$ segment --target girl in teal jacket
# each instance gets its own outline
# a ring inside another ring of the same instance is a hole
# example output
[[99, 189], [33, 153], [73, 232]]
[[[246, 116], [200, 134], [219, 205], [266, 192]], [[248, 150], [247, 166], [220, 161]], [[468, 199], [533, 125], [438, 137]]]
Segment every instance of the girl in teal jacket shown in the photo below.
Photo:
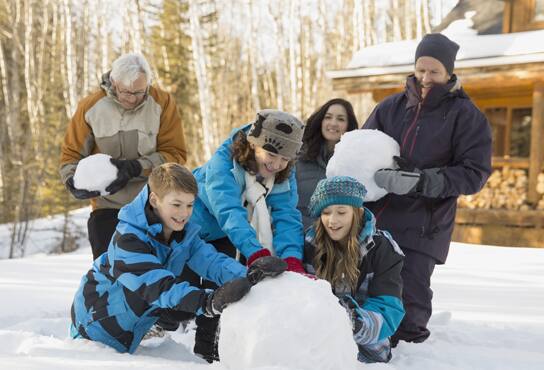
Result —
[[336, 176], [319, 182], [310, 200], [309, 209], [311, 216], [318, 218], [306, 235], [305, 261], [308, 271], [330, 282], [334, 293], [347, 310], [353, 325], [353, 337], [359, 348], [358, 360], [365, 363], [376, 362], [388, 362], [391, 358], [390, 336], [396, 331], [405, 313], [401, 299], [402, 287], [401, 271], [404, 255], [396, 243], [386, 231], [375, 230], [375, 217], [369, 210], [363, 207], [363, 200], [366, 190], [364, 186], [351, 177], [343, 176]]

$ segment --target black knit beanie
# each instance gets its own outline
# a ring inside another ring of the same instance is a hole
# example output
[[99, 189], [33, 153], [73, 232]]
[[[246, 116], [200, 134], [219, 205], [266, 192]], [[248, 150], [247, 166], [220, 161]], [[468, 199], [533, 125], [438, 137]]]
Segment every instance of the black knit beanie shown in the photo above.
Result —
[[425, 35], [418, 45], [416, 50], [415, 59], [416, 63], [420, 57], [427, 56], [432, 57], [440, 61], [444, 66], [450, 76], [453, 72], [455, 59], [457, 52], [459, 49], [459, 45], [440, 33], [432, 33]]

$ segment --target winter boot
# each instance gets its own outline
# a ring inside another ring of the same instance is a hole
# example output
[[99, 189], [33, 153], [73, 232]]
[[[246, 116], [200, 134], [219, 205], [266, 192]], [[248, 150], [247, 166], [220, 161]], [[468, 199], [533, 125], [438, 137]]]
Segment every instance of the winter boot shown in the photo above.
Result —
[[147, 340], [153, 338], [162, 338], [166, 336], [166, 332], [160, 325], [156, 324], [154, 324], [150, 329], [144, 336], [141, 340]]
[[218, 333], [219, 317], [215, 317], [211, 318], [203, 316], [198, 316], [196, 319], [196, 326], [194, 353], [205, 360], [209, 363], [216, 361], [219, 361], [218, 348]]

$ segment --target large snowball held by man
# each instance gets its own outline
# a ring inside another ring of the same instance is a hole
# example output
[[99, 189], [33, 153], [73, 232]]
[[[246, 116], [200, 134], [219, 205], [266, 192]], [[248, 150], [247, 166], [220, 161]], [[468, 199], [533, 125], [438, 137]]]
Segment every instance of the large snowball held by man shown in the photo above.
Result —
[[342, 135], [340, 142], [336, 144], [333, 155], [329, 161], [326, 170], [326, 177], [341, 176], [349, 176], [355, 178], [366, 187], [367, 193], [364, 199], [366, 201], [375, 201], [386, 195], [386, 190], [377, 186], [374, 180], [374, 175], [377, 170], [384, 168], [397, 168], [392, 156], [399, 156], [400, 148], [397, 142], [392, 138], [386, 134], [378, 130], [371, 130], [366, 129], [347, 132]]
[[227, 307], [221, 316], [219, 346], [219, 356], [223, 365], [230, 369], [248, 369], [262, 367], [274, 367], [294, 369], [323, 370], [354, 369], [357, 363], [357, 347], [352, 336], [351, 322], [344, 308], [338, 303], [338, 299], [332, 293], [330, 284], [323, 280], [313, 280], [294, 272], [287, 272], [276, 278], [266, 279], [252, 288], [248, 295], [238, 302]]
[[98, 153], [82, 159], [78, 164], [74, 176], [74, 187], [78, 189], [82, 189], [90, 191], [100, 191], [101, 195], [106, 195], [109, 193], [104, 189], [108, 186], [117, 178], [118, 169], [110, 162], [111, 156], [106, 154]]

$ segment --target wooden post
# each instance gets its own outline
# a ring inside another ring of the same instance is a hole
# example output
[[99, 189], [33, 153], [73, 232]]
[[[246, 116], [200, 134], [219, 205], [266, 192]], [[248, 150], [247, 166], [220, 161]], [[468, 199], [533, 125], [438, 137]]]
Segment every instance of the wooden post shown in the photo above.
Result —
[[528, 196], [529, 203], [535, 203], [539, 200], [539, 195], [536, 190], [538, 174], [541, 172], [544, 159], [544, 152], [542, 144], [544, 141], [544, 83], [539, 82], [535, 84], [533, 92], [533, 99], [531, 133], [530, 164], [529, 169]]
[[512, 16], [513, 7], [511, 1], [513, 0], [508, 0], [504, 1], [503, 22], [502, 33], [510, 33], [512, 28]]

